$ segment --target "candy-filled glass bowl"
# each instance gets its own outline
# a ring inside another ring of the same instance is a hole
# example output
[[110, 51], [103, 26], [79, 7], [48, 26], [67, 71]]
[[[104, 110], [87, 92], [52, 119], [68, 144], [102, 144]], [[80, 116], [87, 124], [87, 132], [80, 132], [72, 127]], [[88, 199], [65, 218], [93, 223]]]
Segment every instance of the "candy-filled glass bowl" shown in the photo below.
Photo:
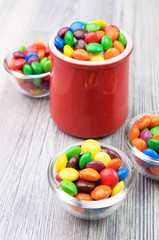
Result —
[[50, 76], [50, 72], [43, 73], [39, 74], [31, 75], [25, 75], [9, 68], [9, 63], [15, 51], [16, 50], [12, 51], [5, 57], [4, 62], [4, 67], [7, 72], [8, 76], [11, 80], [19, 92], [27, 96], [35, 98], [40, 98], [44, 97], [49, 96], [49, 92]]
[[[149, 116], [154, 119], [155, 119], [156, 122], [156, 116], [159, 116], [159, 111], [152, 111], [154, 112], [145, 113], [138, 115], [129, 121], [125, 128], [124, 139], [125, 137], [125, 142], [131, 155], [131, 158], [133, 162], [134, 166], [138, 172], [139, 172], [143, 175], [154, 180], [155, 180], [159, 181], [159, 159], [149, 156], [145, 154], [141, 151], [136, 148], [132, 143], [132, 140], [130, 136], [130, 132], [133, 127], [137, 125], [137, 121], [145, 116]], [[148, 154], [153, 154], [150, 152], [153, 152], [154, 155], [154, 150], [150, 149], [150, 148], [147, 144], [146, 151], [148, 150]], [[148, 127], [149, 128], [144, 128], [145, 131], [148, 131], [152, 129]], [[154, 141], [156, 142], [156, 139], [151, 139]], [[140, 130], [140, 137], [141, 135], [141, 131], [143, 130]], [[157, 145], [158, 143], [159, 139], [158, 141], [157, 139]], [[152, 138], [154, 138], [153, 135]]]
[[124, 167], [128, 169], [129, 173], [127, 177], [124, 181], [125, 185], [125, 188], [119, 192], [119, 193], [114, 196], [100, 200], [89, 201], [81, 200], [71, 196], [65, 192], [60, 188], [59, 187], [59, 183], [56, 179], [57, 174], [55, 169], [56, 161], [61, 155], [65, 154], [68, 149], [77, 146], [81, 147], [82, 143], [83, 142], [78, 142], [69, 146], [68, 146], [61, 151], [60, 151], [55, 155], [53, 157], [49, 165], [48, 170], [48, 179], [50, 186], [53, 191], [55, 195], [60, 201], [61, 204], [64, 209], [75, 217], [87, 220], [97, 220], [103, 218], [104, 218], [110, 215], [119, 208], [125, 198], [128, 194], [133, 184], [135, 176], [135, 173], [132, 162], [130, 160], [123, 152], [116, 148], [111, 146], [109, 146], [103, 143], [99, 144], [101, 145], [101, 151], [104, 152], [108, 153], [111, 157], [112, 158], [119, 158], [123, 161], [121, 167], [124, 168]]

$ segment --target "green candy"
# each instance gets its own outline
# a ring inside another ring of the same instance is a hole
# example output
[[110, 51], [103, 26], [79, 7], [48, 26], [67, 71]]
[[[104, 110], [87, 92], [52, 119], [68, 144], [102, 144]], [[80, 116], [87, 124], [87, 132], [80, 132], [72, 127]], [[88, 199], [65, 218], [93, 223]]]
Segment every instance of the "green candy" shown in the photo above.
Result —
[[76, 155], [79, 156], [81, 152], [81, 148], [77, 146], [73, 147], [72, 147], [67, 150], [65, 154], [67, 157], [69, 159], [74, 156]]
[[80, 169], [84, 169], [87, 163], [91, 162], [92, 160], [93, 162], [93, 157], [92, 153], [88, 151], [89, 152], [85, 152], [80, 158], [79, 161], [79, 165]]
[[27, 75], [32, 75], [33, 73], [31, 66], [28, 64], [24, 64], [23, 69], [22, 69], [24, 74]]
[[25, 46], [21, 46], [18, 50], [18, 51], [25, 52], [26, 48]]
[[43, 65], [49, 60], [47, 59], [49, 58], [45, 57], [41, 59], [40, 62], [40, 63], [43, 68]]
[[91, 43], [86, 45], [86, 49], [88, 52], [95, 53], [99, 53], [103, 51], [103, 46], [101, 44], [95, 43]]
[[33, 84], [37, 86], [40, 86], [41, 82], [41, 79], [40, 78], [37, 78], [33, 79]]
[[46, 61], [43, 65], [44, 72], [50, 72], [51, 68], [51, 60], [47, 60], [49, 61]]
[[127, 41], [124, 35], [120, 32], [119, 32], [117, 40], [121, 42], [123, 45], [125, 47], [127, 43]]
[[75, 196], [78, 192], [76, 185], [72, 182], [67, 180], [64, 180], [60, 182], [60, 186], [63, 191], [72, 196]]
[[103, 36], [101, 40], [101, 44], [103, 47], [104, 51], [107, 51], [108, 49], [113, 47], [113, 43], [112, 39], [108, 36], [104, 35], [106, 36]]
[[89, 23], [87, 24], [86, 25], [86, 30], [88, 30], [90, 32], [95, 32], [99, 30], [100, 30], [101, 26], [99, 24], [95, 23]]
[[38, 62], [33, 62], [31, 63], [31, 67], [32, 69], [34, 74], [39, 74], [43, 73], [43, 69], [40, 63]]
[[156, 151], [157, 152], [159, 152], [159, 140], [155, 139], [150, 139], [148, 142], [148, 147]]
[[159, 126], [155, 126], [157, 127], [152, 128], [150, 131], [152, 135], [152, 136], [158, 132], [159, 132]]
[[67, 31], [65, 34], [64, 39], [65, 44], [71, 46], [71, 48], [74, 44], [74, 37], [72, 32], [71, 31]]

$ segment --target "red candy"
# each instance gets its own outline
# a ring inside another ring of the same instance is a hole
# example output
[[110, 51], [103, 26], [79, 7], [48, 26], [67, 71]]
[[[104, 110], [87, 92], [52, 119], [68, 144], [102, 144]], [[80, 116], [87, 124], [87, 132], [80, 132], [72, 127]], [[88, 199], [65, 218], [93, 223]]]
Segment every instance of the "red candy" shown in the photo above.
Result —
[[13, 64], [13, 69], [17, 70], [22, 68], [26, 62], [26, 60], [21, 58], [16, 60], [15, 60]]
[[85, 41], [87, 44], [92, 43], [100, 43], [101, 37], [98, 33], [94, 32], [91, 32], [87, 34], [85, 38]]
[[37, 52], [38, 50], [37, 46], [33, 45], [29, 46], [28, 46], [25, 51], [25, 53], [26, 55], [31, 52]]
[[100, 182], [103, 186], [104, 185], [108, 186], [112, 188], [115, 187], [115, 186], [118, 182], [119, 181], [119, 177], [116, 171], [117, 170], [115, 170], [112, 168], [105, 168], [107, 169], [103, 169], [100, 173]]

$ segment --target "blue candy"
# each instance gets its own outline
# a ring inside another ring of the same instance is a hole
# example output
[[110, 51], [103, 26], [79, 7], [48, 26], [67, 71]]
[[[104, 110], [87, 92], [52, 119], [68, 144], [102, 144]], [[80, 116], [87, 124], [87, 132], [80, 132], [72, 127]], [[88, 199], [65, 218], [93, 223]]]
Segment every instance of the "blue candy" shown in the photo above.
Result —
[[81, 29], [85, 29], [85, 24], [84, 23], [80, 21], [75, 21], [77, 22], [73, 22], [70, 26], [69, 28], [71, 32], [73, 32], [78, 29], [83, 28]]
[[129, 173], [129, 170], [126, 168], [122, 168], [117, 171], [119, 177], [119, 181], [124, 181], [127, 177]]
[[[141, 152], [148, 156], [156, 159], [157, 160], [158, 159], [159, 161], [159, 156], [157, 152], [152, 149], [148, 148], [145, 149]], [[148, 163], [147, 162], [140, 159], [145, 165], [154, 167], [156, 165]]]
[[30, 52], [25, 56], [25, 60], [28, 61], [30, 57], [35, 56], [39, 59], [39, 57], [37, 53], [35, 52]]
[[54, 43], [57, 48], [62, 51], [63, 51], [63, 49], [65, 45], [65, 43], [63, 39], [57, 36], [56, 36], [54, 40]]
[[104, 209], [100, 208], [98, 209], [88, 209], [86, 210], [96, 215], [101, 214], [102, 213]]

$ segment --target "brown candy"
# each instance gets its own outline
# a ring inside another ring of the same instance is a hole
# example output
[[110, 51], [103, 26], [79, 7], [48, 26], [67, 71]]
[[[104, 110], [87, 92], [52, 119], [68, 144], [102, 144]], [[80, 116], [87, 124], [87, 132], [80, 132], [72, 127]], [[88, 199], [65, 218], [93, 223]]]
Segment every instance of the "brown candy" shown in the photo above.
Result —
[[74, 49], [75, 50], [80, 49], [84, 49], [85, 50], [86, 45], [87, 45], [85, 41], [82, 39], [79, 40], [75, 43], [73, 47]]
[[71, 157], [68, 162], [67, 165], [67, 167], [74, 168], [74, 169], [78, 169], [79, 157], [75, 155], [76, 156]]
[[76, 184], [76, 186], [80, 192], [88, 192], [94, 189], [96, 186], [94, 182], [90, 182], [85, 180], [79, 180]]
[[84, 39], [88, 32], [86, 29], [78, 29], [74, 31], [73, 34], [76, 39]]

